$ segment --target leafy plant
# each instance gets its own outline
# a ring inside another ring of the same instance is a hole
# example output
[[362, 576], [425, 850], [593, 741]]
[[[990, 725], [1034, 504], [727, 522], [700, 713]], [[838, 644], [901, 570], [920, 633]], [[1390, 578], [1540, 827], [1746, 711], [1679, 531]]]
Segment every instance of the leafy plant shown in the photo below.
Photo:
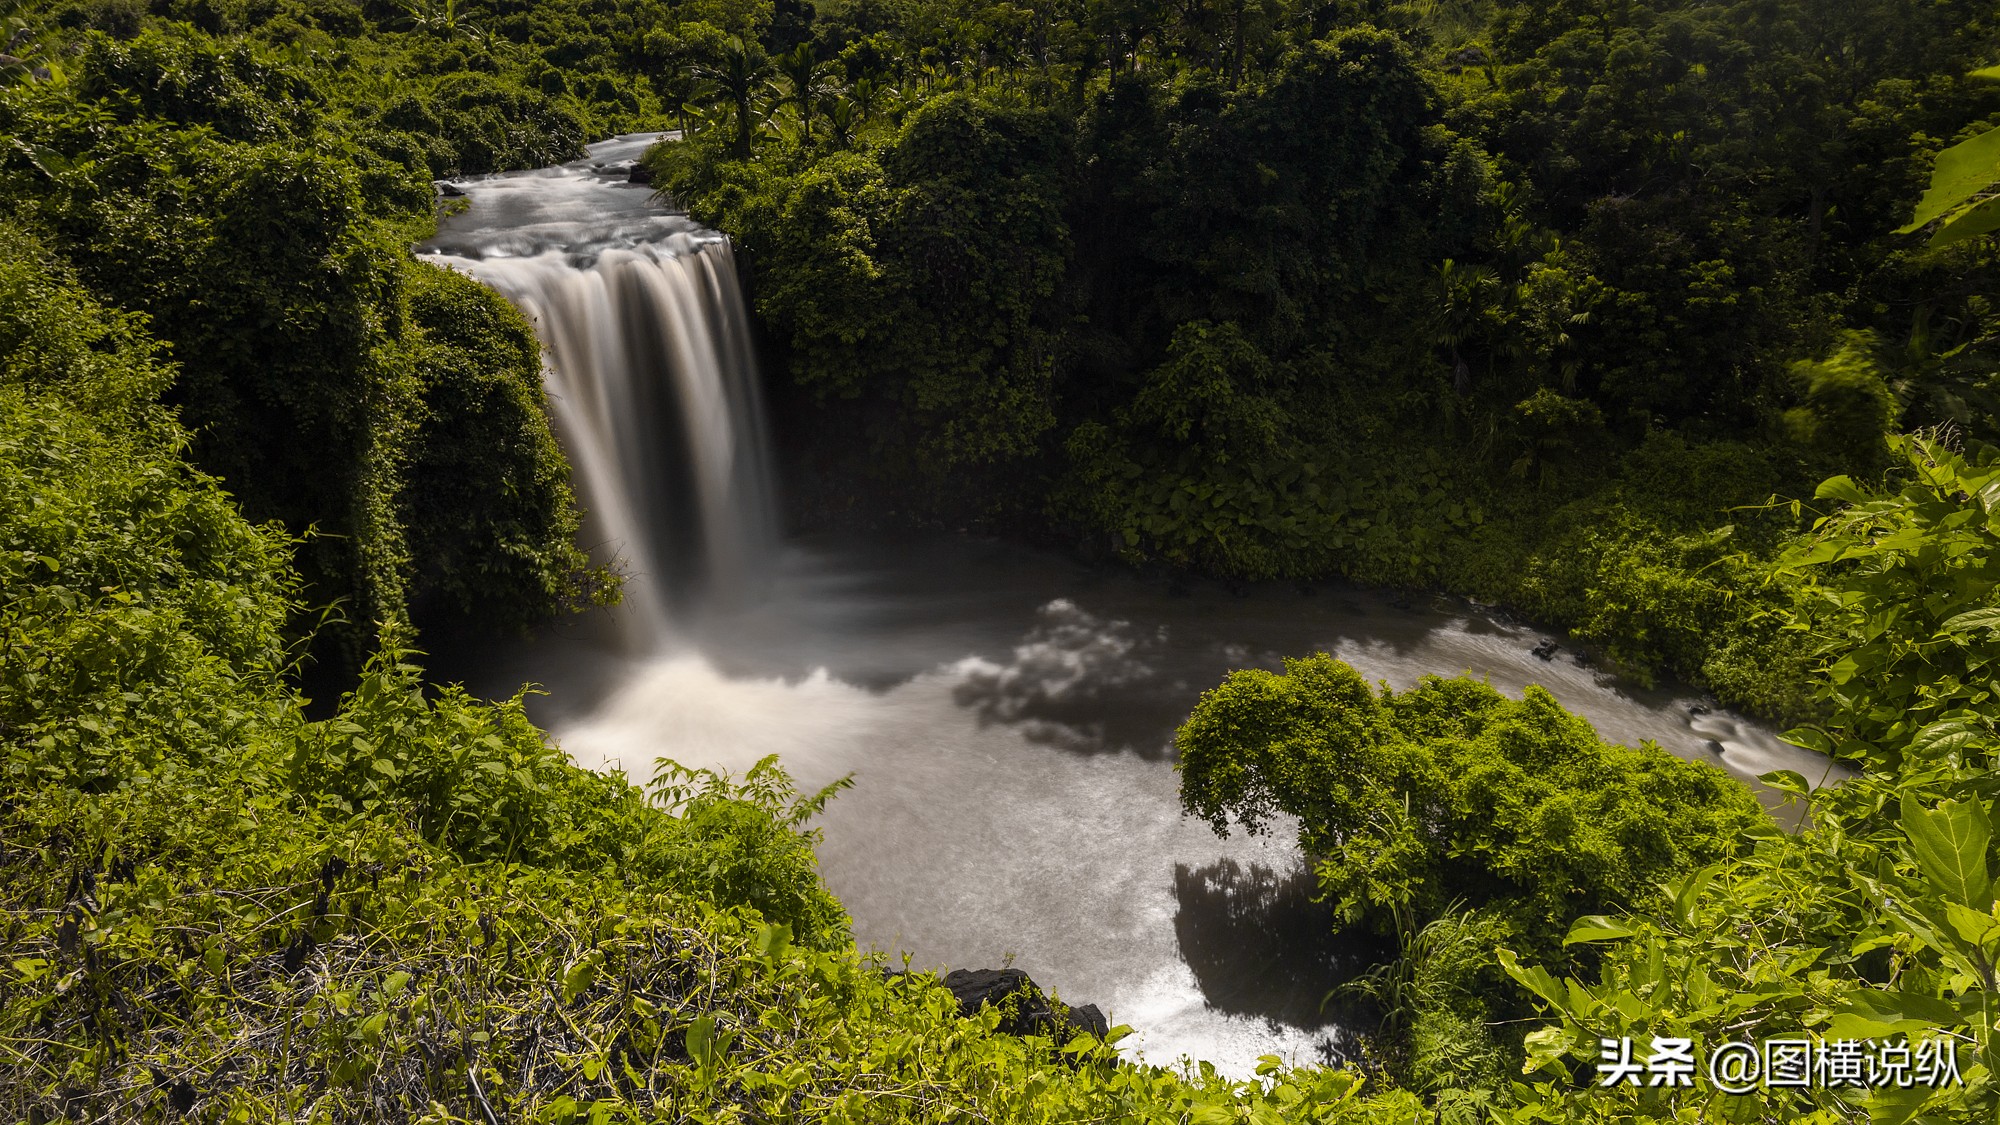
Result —
[[1221, 833], [1233, 822], [1254, 835], [1280, 814], [1298, 818], [1300, 845], [1314, 861], [1321, 886], [1348, 922], [1407, 937], [1465, 904], [1494, 912], [1531, 942], [1582, 913], [1649, 902], [1658, 880], [1732, 855], [1745, 831], [1768, 823], [1749, 792], [1710, 765], [1682, 761], [1651, 745], [1636, 749], [1606, 745], [1537, 686], [1516, 702], [1473, 680], [1427, 677], [1409, 692], [1374, 691], [1350, 666], [1323, 655], [1287, 660], [1284, 673], [1240, 671], [1204, 696], [1176, 737], [1183, 804]]

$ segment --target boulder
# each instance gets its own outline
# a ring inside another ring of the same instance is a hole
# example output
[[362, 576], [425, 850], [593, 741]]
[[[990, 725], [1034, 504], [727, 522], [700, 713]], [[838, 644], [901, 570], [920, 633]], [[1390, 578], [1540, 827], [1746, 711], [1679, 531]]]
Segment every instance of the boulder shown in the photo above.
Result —
[[942, 981], [957, 999], [962, 1016], [970, 1017], [989, 1005], [1002, 1010], [1001, 1031], [1017, 1035], [1040, 1035], [1060, 1040], [1084, 1033], [1101, 1038], [1109, 1032], [1108, 1020], [1095, 1005], [1075, 1007], [1050, 1001], [1023, 970], [1011, 969], [953, 970]]

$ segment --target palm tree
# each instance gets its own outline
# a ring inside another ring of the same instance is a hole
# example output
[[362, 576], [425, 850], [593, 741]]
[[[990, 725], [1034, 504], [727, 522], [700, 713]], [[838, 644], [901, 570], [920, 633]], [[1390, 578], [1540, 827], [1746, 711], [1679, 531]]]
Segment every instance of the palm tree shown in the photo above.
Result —
[[873, 118], [884, 98], [884, 86], [874, 78], [864, 77], [855, 81], [849, 86], [844, 99], [851, 102], [860, 120], [865, 121]]
[[837, 149], [845, 149], [851, 145], [855, 132], [863, 116], [857, 102], [846, 96], [833, 96], [827, 100], [824, 111], [828, 122], [830, 139]]
[[478, 40], [483, 37], [469, 19], [459, 13], [456, 0], [406, 0], [402, 22], [413, 31], [446, 39], [465, 38]]
[[1501, 289], [1499, 279], [1491, 268], [1483, 265], [1461, 265], [1447, 258], [1437, 269], [1432, 321], [1432, 343], [1449, 351], [1453, 365], [1455, 391], [1460, 394], [1468, 394], [1471, 384], [1471, 370], [1461, 353], [1461, 347], [1482, 338], [1491, 326]]
[[797, 108], [804, 142], [809, 146], [812, 141], [812, 120], [816, 103], [826, 91], [825, 66], [818, 58], [811, 42], [802, 42], [791, 51], [777, 58], [777, 67], [782, 85], [779, 104], [791, 104]]
[[767, 69], [762, 52], [733, 36], [723, 47], [718, 58], [695, 67], [695, 74], [707, 84], [708, 100], [727, 104], [733, 112], [736, 125], [735, 154], [740, 160], [750, 157], [754, 131], [753, 104], [756, 93], [762, 86]]

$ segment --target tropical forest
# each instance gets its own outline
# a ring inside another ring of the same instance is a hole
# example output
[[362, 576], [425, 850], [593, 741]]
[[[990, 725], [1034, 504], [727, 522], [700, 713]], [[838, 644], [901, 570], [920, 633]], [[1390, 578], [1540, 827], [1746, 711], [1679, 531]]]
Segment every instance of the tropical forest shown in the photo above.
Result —
[[1949, 0], [0, 0], [0, 1123], [1356, 1125], [1692, 1122], [1994, 1122], [2000, 1097], [2000, 7]]

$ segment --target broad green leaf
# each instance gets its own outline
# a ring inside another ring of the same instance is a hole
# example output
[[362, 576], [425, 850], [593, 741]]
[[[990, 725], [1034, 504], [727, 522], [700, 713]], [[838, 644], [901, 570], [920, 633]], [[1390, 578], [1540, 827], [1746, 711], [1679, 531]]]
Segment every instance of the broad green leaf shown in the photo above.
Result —
[[1913, 758], [1935, 758], [1962, 749], [1977, 739], [1979, 732], [1974, 726], [1962, 720], [1948, 719], [1932, 723], [1926, 726], [1913, 737], [1907, 752]]
[[2000, 608], [1983, 608], [1958, 614], [1946, 620], [1940, 627], [1940, 631], [1946, 633], [1964, 633], [1983, 628], [2000, 628]]
[[1873, 1125], [1904, 1125], [1918, 1115], [1927, 1102], [1938, 1092], [1924, 1087], [1899, 1088], [1894, 1086], [1882, 1086], [1872, 1089], [1865, 1103], [1868, 1111], [1867, 1120]]
[[1570, 1033], [1560, 1025], [1548, 1025], [1524, 1036], [1524, 1060], [1521, 1073], [1528, 1074], [1553, 1065], [1560, 1069], [1562, 1062], [1572, 1050], [1574, 1040]]
[[715, 1021], [712, 1016], [705, 1015], [693, 1021], [686, 1033], [686, 1047], [689, 1058], [699, 1067], [705, 1069], [710, 1068], [714, 1057]]
[[1953, 211], [2000, 179], [2000, 128], [1996, 128], [1946, 149], [1939, 154], [1934, 167], [1930, 188], [1919, 202], [1913, 220], [1897, 233], [1913, 232]]
[[1835, 1012], [1825, 1032], [1827, 1039], [1888, 1037], [1897, 1034], [1951, 1025], [1958, 1021], [1958, 1014], [1952, 1002], [1938, 997], [1874, 989], [1863, 989], [1849, 996]]
[[595, 959], [591, 957], [584, 957], [575, 962], [566, 969], [562, 978], [562, 993], [565, 1004], [574, 1001], [576, 997], [588, 989], [594, 979], [597, 966]]
[[2000, 66], [1993, 66], [1979, 69], [1969, 72], [1968, 77], [1977, 79], [2000, 80]]
[[776, 965], [784, 960], [790, 947], [792, 935], [790, 926], [782, 923], [762, 925], [753, 935], [752, 948], [755, 956], [766, 965]]
[[1925, 245], [1935, 248], [1950, 245], [2000, 229], [2000, 199], [1988, 199], [1958, 211], [1947, 218]]
[[1802, 798], [1809, 797], [1812, 787], [1800, 773], [1789, 770], [1777, 770], [1759, 776], [1758, 781], [1772, 790]]
[[1687, 924], [1691, 918], [1695, 906], [1699, 901], [1704, 890], [1718, 873], [1719, 867], [1710, 865], [1690, 874], [1662, 885], [1669, 896], [1675, 919], [1683, 924]]
[[1617, 940], [1632, 937], [1636, 931], [1623, 923], [1604, 915], [1589, 915], [1577, 918], [1564, 940], [1564, 945]]
[[1925, 810], [1910, 794], [1904, 793], [1901, 806], [1901, 825], [1911, 844], [1911, 852], [1926, 877], [1941, 894], [1964, 905], [1983, 910], [1992, 904], [1991, 882], [1987, 864], [1987, 851], [1992, 831], [1983, 807], [1976, 803], [1945, 800], [1934, 810]]
[[1848, 503], [1863, 503], [1869, 498], [1855, 483], [1850, 477], [1843, 475], [1830, 478], [1822, 482], [1815, 491], [1815, 499], [1833, 499]]
[[1567, 1011], [1569, 1006], [1563, 988], [1547, 971], [1537, 966], [1523, 966], [1511, 950], [1501, 948], [1495, 951], [1503, 970], [1512, 978], [1548, 1003], [1552, 1008], [1559, 1012]]
[[1973, 910], [1954, 902], [1946, 902], [1945, 907], [1945, 916], [1952, 930], [1971, 947], [1980, 948], [1986, 945], [2000, 928], [2000, 922], [1989, 913]]

